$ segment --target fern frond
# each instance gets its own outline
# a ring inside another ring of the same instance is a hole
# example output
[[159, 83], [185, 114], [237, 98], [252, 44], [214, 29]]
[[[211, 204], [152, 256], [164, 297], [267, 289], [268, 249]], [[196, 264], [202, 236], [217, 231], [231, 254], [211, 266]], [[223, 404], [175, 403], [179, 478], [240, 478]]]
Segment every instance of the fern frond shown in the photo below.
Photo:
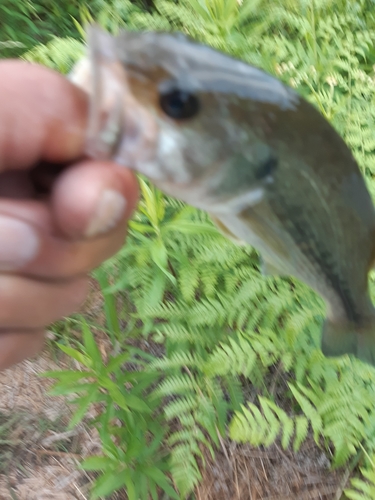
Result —
[[351, 488], [344, 491], [347, 498], [353, 500], [371, 500], [375, 498], [375, 458], [374, 456], [370, 462], [368, 467], [364, 467], [360, 469], [363, 478], [355, 478], [351, 480]]
[[264, 398], [259, 398], [261, 410], [253, 403], [248, 403], [247, 406], [242, 406], [242, 411], [237, 411], [230, 424], [229, 430], [231, 439], [240, 442], [247, 442], [254, 446], [264, 445], [269, 446], [275, 442], [278, 437], [281, 429], [283, 434], [282, 438], [283, 446], [287, 447], [292, 436], [294, 428], [293, 422], [284, 411], [279, 408], [275, 411], [275, 407], [271, 401]]
[[24, 54], [22, 58], [28, 61], [41, 64], [57, 70], [65, 75], [71, 70], [73, 66], [84, 54], [84, 43], [72, 38], [63, 38], [55, 37], [45, 45], [43, 44], [37, 45], [32, 49]]

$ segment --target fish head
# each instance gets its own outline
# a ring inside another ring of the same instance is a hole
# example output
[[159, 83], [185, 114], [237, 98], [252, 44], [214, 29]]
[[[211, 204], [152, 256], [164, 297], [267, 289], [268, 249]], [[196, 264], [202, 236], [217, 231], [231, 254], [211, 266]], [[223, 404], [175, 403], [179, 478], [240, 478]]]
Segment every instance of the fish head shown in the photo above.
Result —
[[92, 26], [88, 32], [89, 67], [84, 76], [71, 78], [90, 92], [91, 98], [91, 111], [88, 134], [88, 150], [91, 156], [110, 158], [146, 176], [163, 191], [199, 208], [218, 213], [223, 210], [241, 209], [240, 205], [256, 203], [261, 198], [267, 183], [272, 182], [272, 171], [275, 165], [275, 156], [269, 137], [272, 132], [272, 116], [281, 109], [292, 109], [298, 100], [297, 94], [276, 79], [260, 70], [202, 45], [179, 33], [123, 32], [114, 36]]

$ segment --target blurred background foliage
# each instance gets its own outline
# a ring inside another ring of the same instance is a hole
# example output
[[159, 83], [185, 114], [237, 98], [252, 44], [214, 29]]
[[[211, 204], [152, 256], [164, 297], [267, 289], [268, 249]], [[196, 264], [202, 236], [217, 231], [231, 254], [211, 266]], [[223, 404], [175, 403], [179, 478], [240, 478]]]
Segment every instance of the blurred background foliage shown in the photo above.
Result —
[[[103, 290], [107, 333], [113, 348], [105, 364], [95, 343], [96, 322], [78, 316], [54, 327], [59, 337], [57, 346], [82, 365], [82, 370], [50, 373], [56, 379], [55, 394], [75, 395], [73, 425], [82, 420], [92, 403], [102, 403], [99, 417], [88, 423], [98, 428], [103, 446], [102, 456], [88, 458], [81, 467], [101, 472], [93, 487], [93, 499], [125, 487], [129, 499], [156, 498], [161, 488], [170, 498], [187, 498], [199, 481], [204, 464], [202, 446], [214, 454], [220, 439], [229, 434], [233, 440], [265, 447], [280, 439], [283, 447], [297, 450], [309, 434], [326, 451], [333, 468], [345, 464], [353, 470], [359, 462], [362, 474], [346, 492], [347, 498], [373, 500], [375, 487], [375, 369], [351, 358], [325, 359], [318, 345], [325, 310], [322, 302], [310, 289], [292, 279], [262, 277], [257, 254], [252, 248], [239, 248], [222, 238], [206, 215], [163, 195], [141, 178], [142, 201], [130, 225], [129, 239], [123, 250], [94, 273]], [[194, 38], [265, 69], [293, 87], [314, 104], [346, 140], [357, 159], [371, 193], [375, 195], [375, 0], [121, 0], [12, 2], [4, 0], [0, 4], [0, 57], [22, 57], [67, 73], [84, 51], [84, 23], [94, 19], [109, 31], [151, 29], [185, 32]], [[82, 331], [82, 341], [69, 334], [70, 321]], [[159, 348], [150, 352], [138, 346], [143, 340]], [[374, 279], [369, 277], [373, 296]]]

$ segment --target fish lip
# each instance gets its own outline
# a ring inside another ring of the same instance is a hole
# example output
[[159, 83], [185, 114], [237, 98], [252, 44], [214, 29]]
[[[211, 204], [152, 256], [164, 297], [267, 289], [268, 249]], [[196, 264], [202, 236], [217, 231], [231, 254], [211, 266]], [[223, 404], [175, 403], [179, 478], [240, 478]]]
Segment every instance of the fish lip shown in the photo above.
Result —
[[[88, 57], [90, 65], [91, 86], [88, 120], [86, 135], [86, 151], [88, 155], [100, 159], [107, 159], [113, 157], [116, 152], [116, 148], [120, 141], [123, 117], [121, 116], [121, 112], [123, 101], [121, 91], [118, 87], [113, 95], [113, 102], [106, 103], [108, 88], [107, 80], [105, 78], [105, 72], [109, 63], [111, 66], [117, 64], [114, 55], [114, 47], [113, 39], [96, 24], [87, 26], [87, 35]], [[107, 64], [101, 64], [101, 61], [105, 58]], [[109, 67], [109, 71], [113, 68]]]
[[155, 120], [134, 95], [128, 83], [128, 70], [121, 62], [116, 51], [116, 39], [93, 24], [87, 28], [87, 37], [88, 43], [86, 60], [88, 64], [87, 75], [82, 78], [72, 76], [71, 80], [89, 94], [89, 100], [88, 119], [86, 129], [85, 152], [88, 156], [97, 160], [111, 160], [132, 170], [139, 171], [136, 164], [152, 161], [155, 152], [158, 132]]

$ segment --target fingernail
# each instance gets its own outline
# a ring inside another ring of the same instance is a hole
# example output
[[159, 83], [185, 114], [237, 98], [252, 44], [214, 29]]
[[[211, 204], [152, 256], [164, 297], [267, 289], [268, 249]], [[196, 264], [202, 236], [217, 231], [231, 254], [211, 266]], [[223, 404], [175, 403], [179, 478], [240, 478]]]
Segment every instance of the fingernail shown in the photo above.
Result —
[[36, 257], [40, 246], [40, 242], [38, 236], [31, 226], [19, 220], [5, 216], [0, 216], [0, 270], [5, 271], [9, 271], [16, 270], [20, 268]]
[[125, 198], [118, 192], [113, 190], [107, 189], [102, 194], [97, 207], [96, 211], [87, 228], [85, 234], [88, 237], [96, 236], [107, 232], [114, 227], [121, 218], [125, 212], [127, 203]]

